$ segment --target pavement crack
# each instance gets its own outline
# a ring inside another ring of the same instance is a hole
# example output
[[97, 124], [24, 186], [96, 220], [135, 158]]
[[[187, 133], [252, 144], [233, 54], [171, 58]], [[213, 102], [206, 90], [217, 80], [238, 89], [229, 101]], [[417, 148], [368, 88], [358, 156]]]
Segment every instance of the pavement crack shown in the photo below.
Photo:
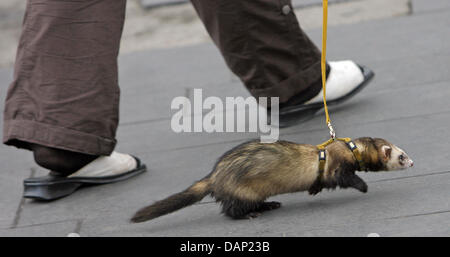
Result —
[[81, 228], [82, 228], [83, 220], [81, 219], [77, 221], [76, 224], [74, 231], [74, 233], [80, 234]]
[[[20, 220], [21, 214], [26, 201], [27, 200], [23, 197], [22, 197], [16, 210], [13, 222], [12, 223], [10, 226], [10, 229], [13, 229], [17, 227]], [[35, 176], [36, 170], [35, 168], [30, 168], [31, 172], [29, 177], [31, 178]]]
[[[47, 222], [38, 223], [34, 224], [30, 224], [26, 225], [18, 226], [15, 228], [25, 228], [41, 226], [49, 225], [58, 224], [69, 222], [78, 222], [81, 220], [70, 219], [66, 219], [68, 220], [62, 220]], [[76, 226], [77, 227], [78, 223]]]
[[204, 144], [195, 145], [179, 147], [161, 151], [154, 151], [155, 153], [162, 152], [168, 152], [182, 150], [188, 149], [199, 148], [210, 146], [226, 144], [231, 143], [236, 143], [241, 142], [248, 141], [248, 139], [237, 139], [235, 140], [223, 141], [210, 143]]
[[441, 171], [437, 172], [433, 172], [425, 174], [416, 175], [400, 177], [393, 178], [383, 179], [372, 181], [368, 181], [368, 183], [374, 183], [390, 181], [397, 180], [407, 179], [412, 178], [421, 177], [437, 175], [447, 174], [450, 173], [450, 171]]
[[387, 218], [385, 219], [397, 219], [413, 217], [422, 216], [434, 215], [439, 214], [450, 213], [450, 210], [443, 210], [441, 211], [437, 211], [424, 213], [420, 213], [408, 215], [399, 216]]
[[[307, 3], [299, 2], [300, 3], [294, 2], [293, 5], [294, 9], [302, 9], [314, 7], [320, 7], [322, 6], [322, 2], [305, 2]], [[328, 4], [329, 6], [334, 5], [350, 2], [357, 2], [362, 0], [333, 0], [335, 1], [330, 1]]]
[[168, 121], [172, 118], [168, 117], [164, 117], [162, 118], [149, 119], [143, 120], [133, 121], [120, 123], [119, 125], [122, 127], [136, 125], [147, 124], [157, 122], [166, 121], [166, 120]]
[[16, 228], [19, 222], [21, 213], [23, 208], [23, 206], [25, 202], [25, 198], [22, 197], [18, 207], [16, 211], [14, 219], [10, 227], [10, 229], [12, 229]]

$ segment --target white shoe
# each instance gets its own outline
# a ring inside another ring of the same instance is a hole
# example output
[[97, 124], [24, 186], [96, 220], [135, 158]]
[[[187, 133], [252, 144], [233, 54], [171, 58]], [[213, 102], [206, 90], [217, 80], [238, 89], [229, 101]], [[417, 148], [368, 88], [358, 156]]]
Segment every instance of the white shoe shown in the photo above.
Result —
[[137, 162], [135, 158], [130, 155], [114, 152], [109, 156], [101, 156], [96, 159], [74, 173], [68, 176], [68, 178], [81, 177], [99, 177], [114, 176], [122, 174], [128, 172], [137, 168]]
[[[343, 61], [329, 62], [330, 70], [326, 83], [326, 99], [330, 101], [335, 100], [348, 94], [357, 88], [363, 82], [365, 78], [363, 73], [359, 66], [354, 62], [350, 60]], [[323, 89], [316, 96], [305, 103], [305, 104], [322, 103], [323, 101]]]
[[24, 179], [24, 192], [23, 197], [28, 198], [48, 201], [58, 199], [69, 195], [73, 193], [84, 185], [98, 185], [112, 183], [125, 180], [137, 175], [141, 174], [146, 171], [146, 166], [137, 158], [130, 155], [114, 152], [109, 156], [103, 156], [99, 157], [76, 172], [67, 177], [61, 176], [50, 175], [39, 177]]

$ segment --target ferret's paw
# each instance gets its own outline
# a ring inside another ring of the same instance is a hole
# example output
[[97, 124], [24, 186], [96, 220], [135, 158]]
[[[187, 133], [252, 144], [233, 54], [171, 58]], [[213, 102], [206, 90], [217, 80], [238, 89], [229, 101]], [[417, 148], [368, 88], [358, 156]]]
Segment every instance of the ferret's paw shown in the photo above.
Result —
[[279, 202], [273, 201], [271, 202], [266, 202], [262, 203], [260, 207], [259, 206], [258, 211], [267, 211], [277, 209], [281, 207], [281, 203]]
[[358, 190], [363, 193], [367, 193], [368, 189], [368, 188], [367, 184], [363, 182], [364, 183], [359, 183], [355, 185], [354, 184], [354, 188]]
[[356, 175], [352, 175], [350, 181], [351, 181], [350, 186], [358, 190], [363, 193], [367, 193], [368, 189], [368, 187], [366, 183], [365, 183], [363, 179]]
[[315, 195], [322, 191], [322, 188], [314, 187], [313, 187], [308, 190], [308, 191], [310, 195]]

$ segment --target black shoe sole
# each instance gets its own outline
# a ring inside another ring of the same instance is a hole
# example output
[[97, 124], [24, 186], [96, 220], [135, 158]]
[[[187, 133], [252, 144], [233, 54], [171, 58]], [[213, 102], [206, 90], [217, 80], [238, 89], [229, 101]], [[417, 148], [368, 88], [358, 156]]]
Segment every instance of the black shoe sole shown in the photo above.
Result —
[[[291, 106], [281, 109], [279, 115], [279, 127], [283, 128], [295, 125], [306, 121], [311, 119], [324, 107], [322, 102], [318, 103], [310, 104], [302, 104], [295, 106]], [[347, 94], [335, 100], [327, 101], [327, 106], [331, 107], [342, 103], [346, 101], [355, 95], [368, 85], [375, 75], [373, 71], [364, 66], [358, 65], [362, 72], [365, 79], [353, 90]]]
[[142, 164], [138, 158], [134, 157], [137, 162], [137, 168], [128, 172], [119, 175], [100, 177], [72, 177], [54, 176], [50, 175], [36, 178], [29, 178], [24, 180], [24, 190], [23, 197], [26, 198], [44, 201], [49, 201], [59, 199], [69, 195], [73, 193], [82, 187], [85, 186], [99, 185], [113, 183], [125, 180], [142, 173], [146, 171], [146, 165]]

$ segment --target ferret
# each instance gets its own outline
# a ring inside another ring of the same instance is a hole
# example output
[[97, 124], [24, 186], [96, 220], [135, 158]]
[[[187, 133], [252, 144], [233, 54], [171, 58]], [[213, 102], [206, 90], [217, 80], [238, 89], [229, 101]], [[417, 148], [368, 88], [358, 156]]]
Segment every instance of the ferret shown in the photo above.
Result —
[[[334, 141], [325, 148], [326, 160], [323, 172], [319, 172], [319, 151], [316, 146], [285, 141], [278, 141], [274, 143], [264, 143], [254, 140], [239, 145], [224, 154], [219, 158], [210, 174], [195, 183], [185, 190], [141, 209], [130, 220], [135, 223], [147, 221], [191, 205], [202, 200], [205, 196], [210, 195], [222, 205], [222, 213], [234, 219], [255, 218], [265, 211], [279, 208], [281, 203], [264, 201], [269, 197], [280, 194], [307, 191], [312, 195], [319, 193], [322, 189], [353, 188], [365, 193], [369, 190], [367, 185], [354, 171], [362, 171], [353, 153], [344, 141]], [[413, 166], [413, 162], [403, 150], [387, 141], [380, 138], [363, 137], [353, 141], [359, 150], [366, 171], [389, 171], [405, 169]]]

